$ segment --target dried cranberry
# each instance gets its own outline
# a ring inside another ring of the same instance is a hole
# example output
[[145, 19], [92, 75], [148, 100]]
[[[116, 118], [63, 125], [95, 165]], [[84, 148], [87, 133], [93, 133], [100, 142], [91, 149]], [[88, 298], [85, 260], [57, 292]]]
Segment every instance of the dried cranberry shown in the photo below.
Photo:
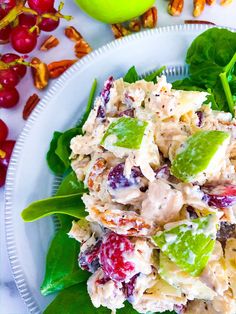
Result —
[[98, 256], [99, 254], [101, 244], [101, 240], [100, 240], [96, 242], [96, 244], [91, 246], [87, 249], [79, 254], [79, 265], [81, 268], [90, 272], [93, 273], [100, 267], [99, 258]]
[[198, 218], [198, 216], [193, 207], [191, 206], [187, 206], [187, 208], [186, 209], [189, 214], [190, 218], [190, 219], [194, 219]]
[[186, 306], [184, 305], [176, 305], [178, 304], [174, 305], [174, 310], [176, 313], [177, 314], [184, 314], [186, 309]]
[[127, 281], [135, 275], [135, 263], [128, 259], [128, 256], [132, 255], [134, 251], [134, 246], [129, 239], [125, 236], [116, 234], [112, 232], [106, 235], [101, 245], [99, 257], [100, 259], [100, 263], [104, 273], [113, 280], [119, 282]]
[[131, 303], [133, 302], [133, 298], [135, 289], [135, 286], [137, 278], [140, 274], [139, 272], [138, 274], [134, 275], [130, 280], [130, 281], [126, 283], [127, 282], [123, 282], [123, 290], [127, 300]]
[[125, 110], [119, 113], [118, 116], [119, 117], [127, 116], [133, 118], [134, 118], [134, 109], [128, 109], [126, 110]]
[[140, 169], [141, 168], [135, 167], [132, 168], [130, 178], [126, 178], [124, 175], [124, 163], [121, 163], [112, 168], [108, 175], [108, 186], [113, 189], [123, 188], [125, 187], [129, 187], [133, 185], [138, 185], [138, 178], [143, 176]]
[[222, 221], [220, 224], [220, 228], [217, 232], [217, 236], [216, 236], [218, 241], [219, 241], [224, 245], [226, 243], [227, 239], [232, 238], [236, 238], [236, 224], [232, 224], [225, 221]]
[[163, 166], [156, 170], [155, 173], [156, 173], [155, 177], [159, 179], [165, 179], [167, 180], [170, 176], [170, 169], [168, 165], [163, 165]]
[[197, 125], [199, 128], [202, 124], [203, 120], [203, 112], [201, 111], [196, 111], [196, 113], [198, 117], [198, 121]]
[[97, 114], [97, 117], [100, 118], [104, 119], [106, 115], [106, 105], [108, 102], [110, 98], [110, 90], [113, 84], [114, 80], [112, 76], [108, 78], [108, 79], [104, 84], [104, 86], [101, 92], [100, 96], [102, 100], [102, 104], [99, 106]]
[[203, 198], [204, 201], [208, 203], [209, 206], [213, 206], [219, 208], [226, 208], [235, 204], [236, 202], [236, 185], [227, 184], [227, 185], [210, 186], [206, 186], [202, 188], [202, 190], [205, 194]]

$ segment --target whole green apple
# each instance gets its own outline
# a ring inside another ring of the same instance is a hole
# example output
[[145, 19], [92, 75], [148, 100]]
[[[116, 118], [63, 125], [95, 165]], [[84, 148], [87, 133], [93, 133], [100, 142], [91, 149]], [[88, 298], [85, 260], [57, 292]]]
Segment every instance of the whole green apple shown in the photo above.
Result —
[[74, 0], [79, 5], [81, 9], [94, 18], [105, 23], [113, 24], [114, 23], [120, 23], [129, 20], [142, 14], [152, 6], [155, 0]]

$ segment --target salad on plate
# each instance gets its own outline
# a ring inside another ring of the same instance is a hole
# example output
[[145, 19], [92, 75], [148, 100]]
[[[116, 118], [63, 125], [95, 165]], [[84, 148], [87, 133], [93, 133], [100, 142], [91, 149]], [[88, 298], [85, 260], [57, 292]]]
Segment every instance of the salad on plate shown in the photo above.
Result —
[[[235, 36], [231, 31], [212, 28], [195, 39], [188, 51], [187, 61], [190, 65], [190, 77], [170, 84], [162, 73], [163, 68], [141, 79], [133, 66], [123, 78], [116, 79], [109, 77], [92, 107], [96, 86], [96, 80], [92, 87], [84, 117], [77, 126], [63, 133], [55, 132], [47, 156], [48, 163], [53, 172], [64, 177], [55, 197], [31, 203], [22, 213], [24, 221], [33, 221], [42, 217], [54, 214], [60, 226], [50, 246], [47, 258], [45, 276], [40, 291], [45, 295], [59, 291], [58, 295], [45, 311], [44, 314], [57, 313], [157, 313], [171, 311], [181, 314], [211, 313], [216, 314], [236, 314], [236, 308], [236, 163], [236, 122], [234, 115], [235, 48], [225, 56], [214, 54], [203, 51], [205, 63], [200, 59], [199, 50], [207, 39], [208, 45], [217, 46], [216, 38]], [[212, 70], [204, 73], [199, 70], [199, 65], [204, 68], [208, 65]], [[197, 75], [203, 77], [200, 82]]]

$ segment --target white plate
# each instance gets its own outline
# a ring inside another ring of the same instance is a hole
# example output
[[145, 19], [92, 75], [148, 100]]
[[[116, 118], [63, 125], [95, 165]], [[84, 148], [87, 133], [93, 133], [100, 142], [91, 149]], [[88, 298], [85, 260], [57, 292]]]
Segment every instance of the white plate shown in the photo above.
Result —
[[39, 288], [44, 275], [45, 258], [49, 242], [53, 236], [54, 230], [52, 218], [45, 218], [37, 222], [27, 224], [22, 221], [20, 213], [32, 201], [51, 196], [54, 177], [50, 172], [45, 161], [45, 156], [54, 130], [62, 131], [73, 126], [79, 118], [85, 106], [92, 82], [96, 77], [101, 85], [108, 76], [122, 77], [129, 67], [136, 65], [139, 73], [144, 73], [155, 69], [163, 65], [177, 67], [171, 68], [167, 74], [182, 74], [182, 68], [187, 49], [194, 38], [208, 27], [203, 25], [181, 25], [179, 26], [166, 27], [144, 32], [115, 41], [95, 51], [76, 64], [63, 75], [48, 92], [28, 120], [15, 147], [9, 168], [7, 178], [5, 198], [6, 204], [5, 213], [6, 238], [9, 257], [13, 274], [20, 293], [30, 313], [39, 314], [55, 296], [41, 297]]

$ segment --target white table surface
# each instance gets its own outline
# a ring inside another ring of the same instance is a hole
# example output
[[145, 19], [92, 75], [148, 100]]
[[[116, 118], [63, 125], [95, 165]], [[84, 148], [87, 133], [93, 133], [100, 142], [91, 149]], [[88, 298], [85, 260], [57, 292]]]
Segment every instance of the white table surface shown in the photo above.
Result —
[[[6, 251], [4, 224], [4, 188], [0, 189], [0, 314], [26, 314], [27, 310], [23, 302], [20, 297], [12, 277]], [[71, 14], [75, 19], [68, 24], [75, 26], [82, 34], [91, 45], [95, 49], [114, 39], [109, 26], [96, 21], [90, 18], [78, 9], [72, 0], [65, 1], [65, 14]], [[16, 108], [9, 110], [0, 109], [0, 117], [8, 124], [10, 131], [9, 138], [16, 139], [24, 125], [22, 118], [22, 112], [26, 99], [35, 92], [29, 73], [27, 77], [23, 79], [19, 86], [21, 94], [21, 100]], [[204, 12], [199, 19], [212, 21], [217, 24], [236, 28], [236, 1], [226, 7], [219, 6], [219, 0], [216, 0], [217, 3], [211, 8], [207, 6]], [[181, 24], [186, 19], [193, 19], [191, 14], [193, 1], [187, 0], [185, 6], [183, 13], [180, 17], [170, 17], [166, 11], [167, 1], [163, 0], [157, 0], [156, 4], [158, 8], [158, 26], [164, 26], [174, 24]], [[59, 48], [65, 44], [69, 45], [68, 39], [63, 36], [63, 32], [66, 22], [62, 22], [60, 26], [54, 33], [61, 41], [60, 46], [46, 53], [39, 53], [35, 50], [31, 55], [38, 55], [47, 62], [69, 58], [74, 58], [73, 53], [73, 43], [69, 52]], [[8, 52], [12, 51], [10, 45], [0, 46], [0, 53]], [[45, 32], [40, 38], [39, 45], [43, 40], [47, 36]]]

